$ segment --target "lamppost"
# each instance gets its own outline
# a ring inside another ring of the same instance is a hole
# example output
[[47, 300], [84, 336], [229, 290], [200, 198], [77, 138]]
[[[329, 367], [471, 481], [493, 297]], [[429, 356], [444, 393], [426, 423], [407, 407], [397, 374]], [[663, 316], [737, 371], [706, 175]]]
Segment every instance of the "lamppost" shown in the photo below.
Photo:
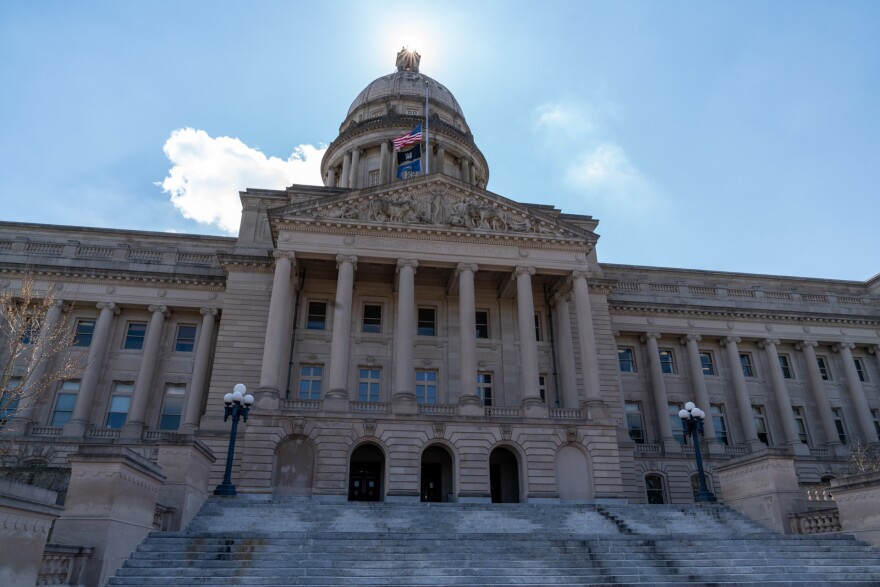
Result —
[[679, 412], [685, 435], [691, 435], [693, 440], [694, 450], [698, 472], [699, 486], [699, 490], [695, 498], [696, 502], [715, 502], [716, 498], [714, 494], [708, 490], [705, 479], [701, 453], [699, 436], [703, 434], [705, 414], [701, 409], [697, 408], [693, 402], [687, 402], [684, 409]]
[[214, 491], [214, 495], [229, 496], [234, 496], [238, 493], [231, 481], [231, 474], [238, 423], [240, 417], [247, 422], [249, 410], [254, 401], [254, 396], [246, 394], [247, 390], [244, 384], [235, 385], [233, 393], [227, 393], [224, 397], [225, 408], [224, 415], [224, 421], [232, 416], [232, 424], [227, 456], [224, 478]]

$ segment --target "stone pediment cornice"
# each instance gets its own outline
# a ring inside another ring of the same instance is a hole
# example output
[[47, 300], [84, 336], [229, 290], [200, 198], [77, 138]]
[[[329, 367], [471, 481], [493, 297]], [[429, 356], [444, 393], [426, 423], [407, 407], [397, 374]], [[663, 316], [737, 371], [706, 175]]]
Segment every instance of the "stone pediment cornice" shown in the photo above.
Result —
[[779, 322], [809, 324], [825, 324], [876, 327], [880, 326], [880, 317], [874, 316], [861, 317], [857, 316], [806, 314], [795, 312], [785, 312], [737, 309], [733, 308], [706, 308], [682, 307], [669, 305], [665, 306], [611, 303], [608, 305], [610, 315], [691, 318], [730, 319], [742, 321], [765, 323]]
[[54, 266], [29, 265], [24, 267], [20, 266], [0, 266], [0, 275], [18, 276], [28, 273], [38, 279], [50, 281], [62, 279], [66, 282], [77, 283], [127, 283], [141, 285], [150, 284], [182, 289], [207, 289], [213, 291], [223, 291], [226, 281], [225, 276], [176, 273], [172, 274], [165, 273], [125, 270], [95, 267], [77, 266], [62, 267]]
[[269, 215], [274, 237], [283, 226], [295, 226], [299, 229], [319, 229], [350, 230], [354, 232], [372, 231], [416, 233], [457, 238], [497, 240], [501, 239], [524, 240], [592, 248], [599, 237], [591, 231], [498, 195], [441, 175], [398, 182], [393, 185], [350, 191], [343, 194], [332, 194], [328, 197], [271, 209]]

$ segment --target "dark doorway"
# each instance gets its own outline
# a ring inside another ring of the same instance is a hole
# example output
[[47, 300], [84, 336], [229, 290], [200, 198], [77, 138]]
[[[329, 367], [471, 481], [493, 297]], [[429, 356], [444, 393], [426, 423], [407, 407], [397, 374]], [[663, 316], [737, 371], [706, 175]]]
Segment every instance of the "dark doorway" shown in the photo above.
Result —
[[490, 456], [490, 484], [491, 502], [496, 503], [516, 503], [520, 502], [518, 459], [511, 451], [502, 447], [493, 450]]
[[420, 499], [424, 502], [442, 502], [453, 501], [454, 492], [452, 459], [448, 451], [440, 446], [432, 446], [423, 451], [421, 462], [421, 488]]
[[384, 465], [384, 454], [376, 445], [366, 444], [359, 447], [353, 452], [350, 460], [349, 483], [349, 490], [348, 497], [349, 501], [381, 501], [383, 493], [382, 485]]

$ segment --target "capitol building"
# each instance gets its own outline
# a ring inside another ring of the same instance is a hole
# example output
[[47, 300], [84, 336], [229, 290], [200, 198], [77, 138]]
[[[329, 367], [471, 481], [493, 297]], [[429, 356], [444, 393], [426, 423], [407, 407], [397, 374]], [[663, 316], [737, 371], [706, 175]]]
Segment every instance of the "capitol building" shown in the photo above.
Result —
[[[239, 493], [310, 497], [314, 500], [561, 503], [609, 501], [636, 503], [692, 503], [697, 486], [693, 446], [685, 438], [678, 412], [691, 400], [706, 413], [703, 451], [709, 488], [724, 501], [717, 467], [769, 448], [792, 459], [799, 485], [818, 487], [843, 474], [853, 445], [878, 442], [880, 413], [880, 276], [864, 282], [603, 264], [597, 219], [542, 204], [517, 202], [490, 190], [490, 165], [450, 89], [420, 71], [418, 54], [403, 51], [393, 72], [372, 81], [355, 97], [321, 163], [322, 186], [293, 185], [285, 189], [244, 189], [240, 230], [235, 238], [0, 222], [0, 287], [15, 291], [27, 273], [43, 288], [55, 283], [65, 304], [52, 310], [70, 324], [72, 345], [87, 357], [80, 377], [59, 382], [11, 420], [2, 436], [33, 448], [51, 447], [56, 463], [88, 458], [82, 447], [125, 447], [163, 471], [156, 499], [176, 513], [172, 527], [185, 525], [223, 476], [231, 424], [223, 419], [224, 395], [242, 382], [256, 398], [248, 419], [239, 426], [232, 476]], [[399, 173], [394, 141], [422, 124], [421, 170]], [[202, 467], [206, 475], [199, 483], [186, 478]]]

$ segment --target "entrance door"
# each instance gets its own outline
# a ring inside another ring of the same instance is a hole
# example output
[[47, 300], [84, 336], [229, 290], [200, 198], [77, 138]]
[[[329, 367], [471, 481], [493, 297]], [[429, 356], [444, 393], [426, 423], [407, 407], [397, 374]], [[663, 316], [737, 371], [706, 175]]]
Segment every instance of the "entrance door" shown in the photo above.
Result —
[[424, 502], [445, 502], [454, 500], [453, 460], [448, 450], [438, 444], [426, 448], [421, 457], [421, 464], [420, 499]]
[[353, 453], [350, 460], [348, 501], [381, 501], [383, 496], [382, 479], [384, 467], [384, 455], [378, 447], [370, 444], [359, 446]]
[[421, 494], [421, 501], [426, 502], [443, 502], [442, 485], [442, 465], [439, 463], [422, 463], [421, 477], [422, 481]]
[[493, 450], [490, 456], [489, 470], [490, 474], [490, 486], [491, 502], [496, 503], [516, 503], [520, 502], [518, 462], [517, 457], [508, 449], [500, 447]]

